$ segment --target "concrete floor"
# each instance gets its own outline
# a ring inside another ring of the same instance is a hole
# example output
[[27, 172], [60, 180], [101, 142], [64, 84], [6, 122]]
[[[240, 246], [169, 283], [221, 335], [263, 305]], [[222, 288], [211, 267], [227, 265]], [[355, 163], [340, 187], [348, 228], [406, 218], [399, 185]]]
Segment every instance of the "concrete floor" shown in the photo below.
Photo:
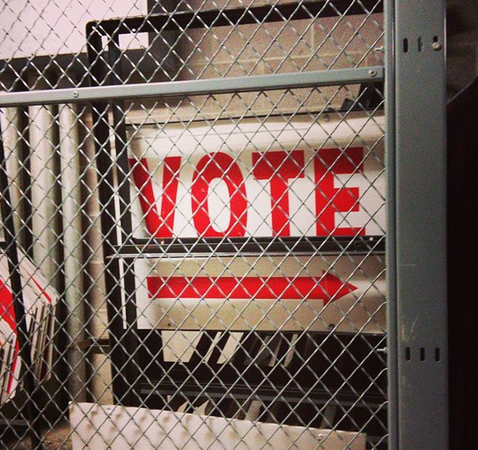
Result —
[[[43, 435], [43, 450], [72, 450], [72, 446], [70, 436], [70, 427], [69, 423], [65, 421]], [[0, 450], [32, 450], [31, 442], [29, 437], [26, 437], [20, 441], [13, 437], [4, 442], [0, 442]]]

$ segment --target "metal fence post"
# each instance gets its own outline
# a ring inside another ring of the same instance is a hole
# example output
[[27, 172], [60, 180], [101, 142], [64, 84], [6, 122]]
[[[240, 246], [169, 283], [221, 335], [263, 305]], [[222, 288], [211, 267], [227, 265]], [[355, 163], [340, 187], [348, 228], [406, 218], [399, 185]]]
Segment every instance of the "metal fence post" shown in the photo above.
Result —
[[394, 164], [389, 181], [391, 195], [389, 225], [396, 235], [391, 245], [397, 247], [389, 253], [389, 267], [397, 272], [390, 274], [392, 290], [396, 280], [396, 297], [392, 296], [390, 306], [397, 318], [397, 336], [390, 335], [391, 362], [397, 371], [392, 377], [398, 384], [396, 417], [391, 417], [397, 428], [398, 449], [448, 449], [447, 319], [446, 238], [446, 107], [445, 84], [445, 2], [433, 0], [420, 1], [402, 0], [394, 3], [395, 30], [388, 29], [390, 43], [393, 31], [394, 47], [393, 60], [389, 60], [389, 69], [396, 69], [388, 73], [389, 110], [394, 116], [389, 133], [389, 169]]

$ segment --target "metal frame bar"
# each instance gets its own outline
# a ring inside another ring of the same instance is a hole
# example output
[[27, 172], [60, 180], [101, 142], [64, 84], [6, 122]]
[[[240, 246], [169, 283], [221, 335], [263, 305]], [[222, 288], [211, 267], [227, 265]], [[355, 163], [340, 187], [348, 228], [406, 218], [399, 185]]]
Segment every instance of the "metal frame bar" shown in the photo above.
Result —
[[387, 109], [389, 116], [388, 142], [389, 204], [388, 272], [389, 276], [389, 321], [393, 326], [389, 335], [390, 427], [392, 438], [390, 449], [448, 449], [447, 274], [446, 233], [446, 78], [444, 42], [445, 0], [399, 0], [387, 5], [389, 57], [387, 61]]
[[283, 255], [291, 252], [309, 255], [319, 252], [323, 254], [338, 254], [345, 251], [349, 254], [369, 254], [372, 250], [374, 254], [385, 254], [385, 236], [369, 236], [323, 238], [319, 237], [292, 238], [288, 237], [274, 238], [191, 238], [156, 240], [158, 239], [134, 239], [117, 247], [117, 256], [123, 258], [131, 257], [139, 253], [156, 257], [168, 254], [184, 255], [185, 253], [195, 256], [213, 252], [222, 256], [239, 253], [243, 255], [247, 254], [256, 255], [264, 252]]
[[[384, 79], [384, 67], [373, 67], [285, 74], [178, 82], [154, 83], [146, 83], [124, 86], [121, 82], [121, 53], [117, 47], [118, 35], [133, 32], [133, 28], [139, 31], [158, 32], [159, 24], [163, 24], [159, 32], [170, 28], [177, 29], [183, 21], [186, 29], [192, 28], [249, 23], [261, 23], [306, 18], [327, 17], [327, 12], [337, 16], [337, 12], [326, 0], [317, 2], [288, 4], [279, 7], [269, 6], [232, 10], [214, 10], [192, 15], [188, 12], [144, 18], [123, 19], [90, 23], [87, 27], [87, 37], [90, 63], [96, 68], [90, 81], [99, 87], [76, 90], [71, 90], [68, 94], [74, 97], [75, 101], [85, 101], [95, 99], [113, 101], [113, 108], [121, 108], [121, 101], [130, 98], [139, 98], [167, 96], [179, 96], [272, 90], [352, 84], [381, 84]], [[150, 398], [153, 393], [151, 383], [157, 373], [152, 378], [147, 376], [149, 389], [144, 393], [136, 388], [139, 377], [130, 373], [122, 360], [117, 361], [113, 354], [113, 367], [119, 367], [131, 383], [127, 389], [130, 394], [125, 397], [124, 386], [117, 386], [121, 389], [115, 397], [118, 401], [121, 397], [131, 404], [136, 400], [134, 393], [142, 393], [144, 399]], [[120, 133], [115, 133], [116, 158], [124, 160], [120, 164], [128, 166], [127, 156], [123, 151], [122, 126], [116, 114], [114, 118], [114, 130], [120, 129]], [[135, 318], [126, 309], [128, 328], [122, 331], [120, 325], [112, 331], [116, 342], [128, 340], [129, 331], [134, 329]], [[343, 13], [353, 14], [364, 12], [362, 5], [350, 0], [339, 0]], [[117, 295], [111, 295], [108, 300], [114, 303], [111, 307], [112, 312], [118, 311], [122, 306], [121, 298]], [[167, 372], [176, 378], [185, 381], [183, 370], [173, 370], [169, 368]], [[131, 307], [134, 296], [131, 286], [126, 288], [127, 306]], [[120, 261], [111, 261], [112, 254], [105, 251], [105, 264], [117, 267]], [[130, 221], [130, 212], [121, 211], [121, 223]], [[100, 139], [101, 153], [108, 153], [108, 143]], [[113, 207], [105, 203], [107, 216], [116, 215]], [[169, 365], [163, 361], [158, 361], [156, 370], [162, 371]], [[263, 380], [260, 376], [249, 381], [256, 386]], [[107, 37], [107, 48], [101, 45], [101, 36]], [[132, 273], [132, 267], [126, 266], [125, 276]], [[351, 241], [347, 241], [346, 246], [352, 249], [354, 245]], [[378, 8], [379, 2], [372, 0], [373, 8]], [[378, 248], [384, 241], [380, 239], [375, 244]], [[120, 246], [112, 245], [118, 249], [130, 242], [124, 242]], [[148, 339], [153, 337], [158, 334], [149, 332]], [[118, 180], [119, 186], [126, 185], [123, 180]], [[127, 366], [135, 366], [135, 361], [131, 360]], [[158, 398], [162, 403], [164, 397], [160, 394]], [[104, 157], [112, 160], [111, 154]], [[157, 401], [151, 406], [158, 407]], [[314, 9], [312, 15], [308, 8]], [[206, 246], [210, 253], [211, 246]], [[111, 176], [111, 167], [108, 171]], [[138, 248], [134, 245], [133, 251]]]
[[43, 90], [0, 94], [0, 107], [67, 103], [90, 102], [112, 100], [138, 99], [165, 96], [178, 96], [208, 94], [216, 94], [262, 90], [285, 89], [367, 83], [384, 81], [384, 67], [378, 66], [376, 67], [315, 71], [293, 74], [283, 74], [261, 75], [246, 77], [234, 77], [222, 79], [210, 79], [186, 81], [146, 83], [119, 85], [98, 86], [74, 89]]
[[[92, 114], [95, 125], [95, 146], [98, 156], [97, 160], [98, 170], [105, 182], [101, 183], [99, 190], [99, 196], [101, 211], [107, 212], [101, 214], [101, 226], [103, 238], [103, 245], [105, 273], [106, 300], [110, 331], [109, 336], [111, 349], [113, 394], [116, 403], [124, 403], [135, 406], [135, 399], [132, 393], [131, 387], [134, 380], [130, 371], [122, 370], [130, 360], [132, 339], [128, 340], [123, 328], [122, 300], [120, 280], [121, 273], [118, 261], [110, 260], [110, 256], [114, 254], [114, 248], [118, 244], [117, 225], [113, 219], [115, 215], [115, 204], [110, 201], [114, 196], [114, 174], [113, 174], [115, 159], [111, 152], [110, 137], [110, 125], [108, 119], [109, 105], [104, 101], [92, 103]], [[95, 79], [107, 78], [104, 67], [100, 60], [94, 58], [94, 52], [102, 48], [102, 44], [100, 35], [95, 35], [89, 39], [88, 55], [92, 63], [90, 67], [91, 79], [93, 83]]]
[[385, 166], [387, 175], [387, 190], [388, 194], [386, 203], [387, 211], [386, 265], [387, 271], [387, 348], [388, 404], [388, 427], [389, 431], [388, 450], [398, 450], [398, 387], [399, 381], [398, 377], [397, 350], [397, 319], [396, 268], [396, 229], [395, 225], [396, 215], [396, 201], [395, 162], [396, 158], [395, 127], [395, 25], [395, 0], [385, 0], [385, 12], [384, 16], [385, 26], [385, 45], [387, 49], [385, 64], [386, 77], [385, 86], [385, 114], [387, 127], [385, 136], [386, 154]]

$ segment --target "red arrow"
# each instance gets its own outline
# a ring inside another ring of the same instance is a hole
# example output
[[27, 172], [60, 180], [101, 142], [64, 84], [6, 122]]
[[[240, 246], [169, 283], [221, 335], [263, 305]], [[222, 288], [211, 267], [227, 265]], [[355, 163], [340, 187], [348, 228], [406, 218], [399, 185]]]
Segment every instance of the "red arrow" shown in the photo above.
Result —
[[249, 298], [275, 300], [323, 300], [325, 305], [330, 301], [334, 301], [356, 290], [356, 286], [342, 281], [337, 277], [331, 274], [327, 274], [320, 277], [273, 277], [269, 278], [261, 277], [245, 277], [241, 278], [231, 277], [148, 277], [147, 282], [150, 298], [177, 298], [208, 299], [245, 299]]

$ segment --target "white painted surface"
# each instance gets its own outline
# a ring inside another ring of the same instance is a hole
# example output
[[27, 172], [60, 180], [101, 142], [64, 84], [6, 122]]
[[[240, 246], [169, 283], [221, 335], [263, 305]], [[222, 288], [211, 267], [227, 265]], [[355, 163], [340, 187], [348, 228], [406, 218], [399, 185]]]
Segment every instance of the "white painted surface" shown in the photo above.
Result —
[[[250, 257], [222, 258], [166, 259], [159, 260], [151, 259], [138, 260], [134, 266], [137, 278], [136, 295], [139, 328], [148, 329], [152, 328], [165, 329], [199, 330], [203, 329], [241, 331], [254, 329], [263, 331], [280, 329], [284, 331], [326, 331], [382, 333], [386, 330], [385, 303], [386, 296], [385, 267], [383, 257], [368, 256], [316, 257], [301, 256], [279, 257]], [[146, 281], [147, 277], [208, 277], [233, 276], [238, 278], [247, 277], [323, 277], [324, 273], [336, 275], [342, 282], [351, 284], [357, 288], [348, 294], [329, 302], [324, 306], [323, 300], [309, 300], [306, 295], [301, 299], [256, 299], [250, 298], [236, 299], [220, 298], [196, 299], [185, 296], [178, 298], [151, 298]]]
[[[75, 53], [86, 51], [86, 41], [85, 28], [88, 21], [130, 16], [144, 15], [147, 11], [147, 0], [126, 1], [122, 0], [96, 0], [92, 1], [66, 0], [16, 0], [8, 1], [0, 11], [0, 58], [4, 59]], [[129, 37], [130, 42], [121, 42], [124, 48], [139, 48], [147, 44], [147, 36]]]
[[72, 403], [70, 407], [70, 416], [73, 450], [129, 450], [133, 449], [148, 450], [169, 450], [176, 449], [199, 450], [317, 450], [365, 450], [365, 434], [358, 433], [264, 423], [233, 419], [229, 419], [149, 409], [117, 406], [104, 406], [88, 403]]

